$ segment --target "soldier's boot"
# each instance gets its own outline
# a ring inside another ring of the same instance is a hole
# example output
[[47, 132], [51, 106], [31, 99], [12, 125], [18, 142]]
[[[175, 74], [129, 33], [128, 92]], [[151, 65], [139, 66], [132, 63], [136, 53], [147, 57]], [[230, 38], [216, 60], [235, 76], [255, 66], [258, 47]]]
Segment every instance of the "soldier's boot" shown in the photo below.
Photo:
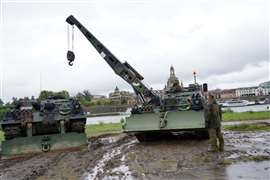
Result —
[[215, 142], [213, 142], [209, 144], [208, 151], [211, 152], [217, 152], [218, 150], [217, 142], [213, 143]]
[[224, 151], [224, 140], [222, 136], [220, 137], [219, 138], [219, 151], [222, 152]]
[[224, 142], [223, 133], [222, 133], [220, 128], [218, 128], [217, 131], [217, 137], [219, 141], [219, 151], [222, 152], [224, 151]]

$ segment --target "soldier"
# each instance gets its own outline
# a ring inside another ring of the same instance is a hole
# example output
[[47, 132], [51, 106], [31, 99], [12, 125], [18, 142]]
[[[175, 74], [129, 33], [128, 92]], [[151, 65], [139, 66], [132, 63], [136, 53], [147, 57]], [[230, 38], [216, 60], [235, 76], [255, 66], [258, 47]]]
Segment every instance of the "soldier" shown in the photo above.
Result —
[[[221, 153], [224, 149], [224, 142], [223, 135], [221, 131], [221, 122], [222, 118], [221, 109], [219, 105], [217, 104], [215, 99], [213, 95], [212, 94], [208, 94], [208, 101], [205, 113], [205, 116], [208, 129], [209, 136], [210, 140], [209, 151], [215, 151], [219, 150]], [[219, 143], [217, 144], [217, 139]]]

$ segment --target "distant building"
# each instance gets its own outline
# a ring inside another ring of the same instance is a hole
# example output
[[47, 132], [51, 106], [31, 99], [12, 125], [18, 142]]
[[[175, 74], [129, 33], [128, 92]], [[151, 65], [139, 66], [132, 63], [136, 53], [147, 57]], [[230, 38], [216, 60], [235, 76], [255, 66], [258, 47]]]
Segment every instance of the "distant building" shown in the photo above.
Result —
[[236, 95], [237, 97], [252, 96], [265, 96], [270, 95], [270, 81], [265, 82], [258, 85], [260, 86], [247, 87], [237, 88], [236, 91]]
[[216, 89], [214, 90], [209, 90], [209, 92], [210, 94], [211, 92], [212, 96], [213, 94], [216, 99], [220, 99], [221, 98], [221, 94], [222, 90], [220, 89]]
[[270, 96], [270, 81], [269, 81], [259, 84], [259, 86], [245, 87], [244, 87], [233, 89], [225, 89], [223, 90], [219, 89], [211, 90], [208, 92], [211, 92], [216, 98], [217, 99], [231, 99], [244, 97], [259, 96]]
[[256, 94], [261, 96], [262, 95], [270, 95], [270, 81], [265, 82], [260, 84], [259, 85], [257, 89]]
[[107, 97], [103, 95], [92, 95], [92, 100], [100, 100], [107, 99]]
[[256, 91], [258, 87], [256, 86], [252, 86], [254, 87], [247, 87], [237, 88], [236, 91], [236, 95], [237, 97], [250, 96], [256, 96]]
[[179, 89], [183, 88], [183, 83], [181, 82], [180, 84], [179, 81], [175, 74], [174, 68], [172, 65], [170, 68], [170, 75], [168, 79], [164, 89], [165, 91], [169, 91], [173, 89]]
[[127, 91], [120, 91], [118, 87], [116, 86], [115, 90], [113, 90], [115, 91], [109, 94], [109, 98], [112, 102], [114, 104], [120, 104], [118, 105], [123, 104], [134, 105], [136, 101], [135, 98], [134, 94]]
[[221, 91], [220, 94], [220, 98], [223, 99], [232, 99], [236, 97], [236, 90], [234, 89], [225, 89]]

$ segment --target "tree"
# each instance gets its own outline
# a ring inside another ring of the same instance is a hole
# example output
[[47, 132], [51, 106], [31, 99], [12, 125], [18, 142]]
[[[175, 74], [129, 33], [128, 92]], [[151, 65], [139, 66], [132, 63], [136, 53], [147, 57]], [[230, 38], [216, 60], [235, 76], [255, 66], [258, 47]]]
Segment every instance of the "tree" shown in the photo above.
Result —
[[28, 101], [30, 100], [29, 97], [24, 97], [23, 100]]
[[87, 103], [84, 97], [84, 94], [79, 92], [80, 93], [77, 93], [76, 97], [81, 104], [85, 106], [86, 106]]
[[69, 91], [64, 90], [59, 92], [56, 92], [44, 90], [42, 91], [41, 91], [38, 99], [40, 100], [44, 100], [50, 98], [48, 97], [53, 97], [55, 96], [63, 98], [69, 98], [70, 96], [68, 92]]
[[51, 95], [52, 97], [54, 93], [51, 91], [44, 90], [42, 91], [41, 91], [39, 96], [38, 99], [40, 100], [44, 100], [50, 97]]
[[91, 101], [92, 97], [93, 97], [89, 91], [88, 90], [84, 90], [83, 93], [85, 100], [90, 101]]
[[14, 97], [12, 97], [12, 103], [10, 104], [15, 105], [16, 105], [18, 101], [18, 98]]
[[64, 90], [61, 91], [56, 93], [56, 95], [57, 95], [64, 98], [68, 99], [70, 96], [68, 91]]
[[79, 93], [76, 94], [76, 98], [79, 100], [81, 100], [85, 97], [84, 96], [83, 94], [79, 92]]
[[83, 106], [90, 106], [92, 104], [92, 100], [91, 102], [93, 96], [91, 94], [88, 90], [84, 90], [82, 93], [80, 92], [76, 94], [76, 97]]
[[0, 99], [0, 106], [1, 108], [4, 104], [5, 103], [1, 100], [3, 99]]

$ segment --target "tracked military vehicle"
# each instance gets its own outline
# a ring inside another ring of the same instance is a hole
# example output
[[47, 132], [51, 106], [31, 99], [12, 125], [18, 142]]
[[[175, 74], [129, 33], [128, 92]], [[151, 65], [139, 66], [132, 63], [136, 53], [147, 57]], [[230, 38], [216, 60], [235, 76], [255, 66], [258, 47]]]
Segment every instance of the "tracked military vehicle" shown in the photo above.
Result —
[[[106, 48], [97, 38], [78, 21], [75, 17], [71, 15], [66, 20], [67, 23], [72, 26], [72, 30], [76, 26], [93, 46], [116, 74], [129, 84], [130, 84], [138, 98], [139, 102], [132, 109], [130, 117], [127, 117], [122, 123], [123, 131], [129, 133], [135, 133], [138, 140], [143, 141], [150, 139], [157, 136], [162, 133], [182, 131], [186, 130], [199, 132], [205, 136], [206, 134], [206, 125], [203, 111], [205, 102], [204, 95], [207, 90], [207, 84], [199, 85], [196, 81], [196, 74], [194, 74], [194, 83], [189, 85], [188, 87], [183, 87], [179, 85], [179, 82], [175, 81], [172, 86], [167, 89], [164, 93], [158, 94], [150, 88], [147, 87], [143, 82], [144, 77], [137, 72], [129, 63], [125, 62], [123, 63]], [[68, 49], [67, 56], [70, 65], [72, 65], [75, 58], [73, 49]], [[73, 36], [74, 32], [72, 32], [72, 40]]]
[[86, 144], [86, 136], [84, 131], [86, 120], [86, 116], [78, 101], [74, 99], [64, 99], [60, 97], [52, 97], [52, 98], [44, 100], [40, 102], [28, 100], [20, 100], [13, 109], [6, 113], [1, 122], [1, 128], [4, 133], [5, 141], [2, 142], [2, 150], [1, 154], [5, 156], [12, 155], [18, 155], [28, 153], [46, 152], [52, 150], [59, 150], [69, 148], [74, 148]]

